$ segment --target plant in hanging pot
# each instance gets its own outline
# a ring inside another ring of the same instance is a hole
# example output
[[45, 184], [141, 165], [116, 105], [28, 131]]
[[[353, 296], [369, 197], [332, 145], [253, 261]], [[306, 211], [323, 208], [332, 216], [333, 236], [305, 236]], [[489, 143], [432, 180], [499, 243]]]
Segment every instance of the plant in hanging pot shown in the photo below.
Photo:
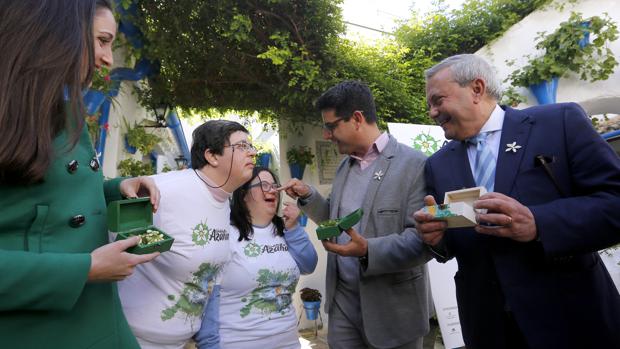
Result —
[[306, 287], [300, 290], [300, 297], [304, 305], [304, 309], [306, 314], [306, 318], [309, 320], [316, 320], [319, 312], [321, 301], [322, 295], [318, 290]]
[[91, 139], [93, 145], [97, 144], [97, 142], [100, 138], [101, 132], [103, 131], [107, 132], [109, 129], [109, 125], [106, 121], [104, 124], [100, 124], [101, 112], [97, 112], [93, 115], [87, 115], [85, 119], [85, 123]]
[[[288, 161], [291, 177], [292, 178], [296, 178], [301, 180], [303, 177], [306, 165], [312, 164], [314, 157], [309, 146], [292, 146], [287, 152], [287, 163]], [[308, 219], [307, 215], [301, 214], [298, 219], [299, 222], [302, 227], [306, 227]]]
[[125, 127], [127, 130], [125, 136], [126, 146], [126, 150], [130, 153], [134, 154], [136, 149], [140, 151], [143, 155], [150, 154], [153, 150], [162, 140], [159, 136], [151, 133], [147, 132], [145, 128], [135, 123], [133, 127], [129, 127], [128, 123], [125, 120]]
[[255, 159], [256, 165], [260, 167], [269, 168], [270, 161], [272, 157], [271, 148], [270, 144], [261, 142], [253, 142], [257, 152]]
[[86, 111], [88, 115], [95, 115], [98, 109], [109, 95], [109, 93], [113, 86], [113, 81], [111, 80], [109, 71], [107, 67], [103, 66], [100, 68], [95, 70], [93, 74], [92, 82], [87, 93], [84, 96], [84, 103]]
[[504, 90], [503, 93], [502, 98], [500, 102], [501, 105], [507, 105], [511, 107], [516, 108], [519, 104], [524, 103], [528, 100], [523, 96], [517, 92], [514, 86], [510, 86], [510, 87]]
[[152, 165], [149, 163], [145, 163], [141, 161], [129, 158], [121, 161], [118, 163], [117, 168], [119, 171], [119, 175], [123, 177], [131, 177], [146, 176], [154, 174], [155, 172]]
[[[543, 32], [537, 37], [536, 48], [543, 51], [543, 55], [536, 57], [526, 56], [530, 59], [527, 65], [516, 70], [507, 77], [506, 81], [510, 81], [513, 86], [529, 87], [537, 98], [540, 104], [555, 103], [555, 95], [559, 78], [567, 76], [572, 73], [578, 75], [581, 80], [592, 82], [599, 80], [607, 80], [618, 64], [612, 51], [607, 47], [608, 43], [618, 39], [618, 31], [616, 23], [606, 14], [601, 17], [595, 16], [584, 19], [580, 13], [572, 13], [568, 21], [562, 22], [556, 31], [548, 35]], [[584, 38], [587, 33], [594, 37], [591, 43], [584, 45]], [[508, 62], [509, 66], [515, 62]]]
[[101, 92], [107, 95], [113, 87], [113, 82], [111, 78], [109, 69], [105, 66], [101, 66], [103, 67], [94, 70], [92, 81], [89, 89]]
[[312, 164], [314, 156], [308, 146], [292, 146], [287, 152], [287, 160], [291, 173], [292, 178], [302, 179], [306, 164], [307, 165]]

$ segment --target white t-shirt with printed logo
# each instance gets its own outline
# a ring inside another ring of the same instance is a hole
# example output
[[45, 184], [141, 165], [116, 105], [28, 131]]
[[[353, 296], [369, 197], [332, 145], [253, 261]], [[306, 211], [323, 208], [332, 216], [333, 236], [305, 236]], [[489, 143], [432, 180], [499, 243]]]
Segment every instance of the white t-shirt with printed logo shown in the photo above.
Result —
[[202, 315], [212, 288], [223, 266], [230, 259], [229, 242], [229, 224], [230, 207], [228, 201], [218, 202], [192, 169], [152, 176], [161, 193], [159, 208], [153, 219], [153, 224], [175, 239], [170, 251], [165, 252], [151, 262], [137, 266], [132, 276], [117, 284], [125, 315], [133, 332], [142, 348], [183, 348], [186, 343], [200, 328]]
[[219, 333], [221, 349], [292, 348], [300, 348], [297, 329], [297, 321], [292, 299], [300, 274], [299, 269], [288, 251], [287, 245], [283, 237], [273, 235], [274, 227], [271, 223], [266, 227], [254, 227], [254, 234], [252, 240], [238, 242], [239, 232], [233, 225], [230, 231], [230, 246], [232, 253], [231, 259], [221, 274], [220, 319]]

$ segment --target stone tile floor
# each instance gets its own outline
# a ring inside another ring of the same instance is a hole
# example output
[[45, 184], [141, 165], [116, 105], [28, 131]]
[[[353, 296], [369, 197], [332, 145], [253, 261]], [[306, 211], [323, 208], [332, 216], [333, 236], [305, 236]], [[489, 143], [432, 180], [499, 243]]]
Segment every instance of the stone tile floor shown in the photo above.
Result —
[[[315, 332], [314, 328], [299, 330], [300, 337], [299, 337], [302, 349], [328, 349], [327, 340], [327, 328], [318, 329], [315, 336]], [[424, 349], [445, 349], [439, 334], [439, 330], [437, 326], [431, 323], [431, 330], [424, 340]]]
[[[327, 340], [327, 327], [323, 327], [316, 330], [313, 328], [303, 329], [299, 331], [299, 338], [301, 345], [301, 349], [328, 349]], [[431, 322], [431, 330], [424, 340], [424, 349], [445, 349], [440, 338], [438, 327]], [[196, 348], [194, 343], [188, 343], [184, 349], [194, 349]]]
[[304, 329], [299, 331], [301, 347], [303, 349], [326, 349], [328, 348], [326, 336], [327, 336], [327, 329], [325, 328], [319, 330], [315, 336], [315, 330], [312, 328], [308, 329]]

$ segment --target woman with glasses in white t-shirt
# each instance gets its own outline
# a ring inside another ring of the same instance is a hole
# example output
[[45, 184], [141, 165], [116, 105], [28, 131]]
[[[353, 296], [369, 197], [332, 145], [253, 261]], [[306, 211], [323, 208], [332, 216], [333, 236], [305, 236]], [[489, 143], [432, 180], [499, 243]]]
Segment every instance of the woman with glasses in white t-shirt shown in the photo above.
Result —
[[274, 173], [268, 168], [254, 168], [252, 178], [233, 193], [231, 216], [230, 248], [231, 260], [224, 266], [219, 284], [220, 288], [219, 311], [205, 314], [205, 322], [196, 337], [198, 348], [246, 349], [265, 348], [300, 348], [297, 329], [297, 320], [292, 298], [300, 275], [314, 272], [318, 259], [316, 251], [303, 228], [296, 222], [300, 211], [294, 204], [285, 204], [282, 218], [277, 215], [280, 202], [279, 184]]

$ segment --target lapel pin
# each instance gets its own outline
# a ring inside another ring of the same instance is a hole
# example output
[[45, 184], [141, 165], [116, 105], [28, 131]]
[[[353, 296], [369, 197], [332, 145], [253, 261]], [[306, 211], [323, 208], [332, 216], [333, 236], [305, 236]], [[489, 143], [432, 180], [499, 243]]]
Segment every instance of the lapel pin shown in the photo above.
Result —
[[511, 142], [513, 143], [506, 144], [506, 147], [505, 152], [509, 152], [511, 151], [514, 153], [516, 153], [518, 149], [522, 148], [521, 146], [516, 144], [516, 142]]
[[379, 181], [381, 180], [384, 174], [385, 173], [381, 170], [380, 170], [376, 172], [375, 172], [373, 176], [373, 179]]

